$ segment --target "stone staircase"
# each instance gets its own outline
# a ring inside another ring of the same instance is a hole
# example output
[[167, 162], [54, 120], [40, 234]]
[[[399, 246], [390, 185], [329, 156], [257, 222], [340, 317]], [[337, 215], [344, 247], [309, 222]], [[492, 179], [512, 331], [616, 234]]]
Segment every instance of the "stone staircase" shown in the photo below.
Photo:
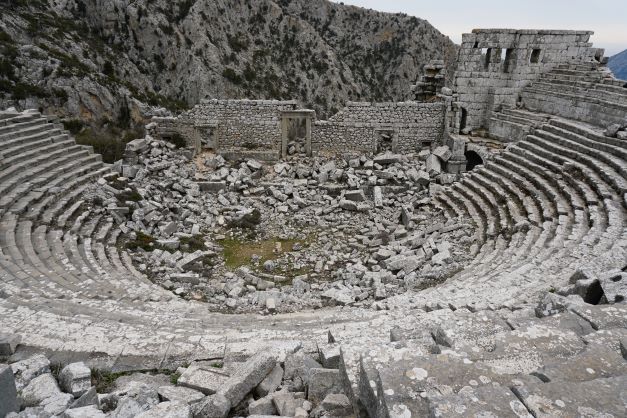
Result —
[[520, 109], [508, 108], [504, 108], [499, 111], [492, 113], [490, 121], [489, 130], [490, 137], [500, 140], [502, 142], [516, 142], [522, 140], [525, 136], [529, 134], [534, 127], [542, 125], [548, 121], [549, 116], [547, 115], [531, 112]]

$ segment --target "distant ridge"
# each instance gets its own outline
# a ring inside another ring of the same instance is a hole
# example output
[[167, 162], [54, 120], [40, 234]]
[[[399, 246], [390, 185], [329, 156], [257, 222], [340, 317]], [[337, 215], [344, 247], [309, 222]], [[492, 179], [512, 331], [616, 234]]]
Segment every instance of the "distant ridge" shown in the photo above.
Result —
[[609, 59], [608, 66], [614, 74], [618, 79], [627, 80], [627, 50], [620, 53], [613, 56]]

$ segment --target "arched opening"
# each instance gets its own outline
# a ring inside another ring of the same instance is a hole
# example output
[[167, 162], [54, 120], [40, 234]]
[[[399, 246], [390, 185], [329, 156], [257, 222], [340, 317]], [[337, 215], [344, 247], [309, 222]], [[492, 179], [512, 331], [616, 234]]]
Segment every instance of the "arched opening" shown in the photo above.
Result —
[[460, 130], [460, 132], [462, 131], [466, 128], [467, 122], [467, 111], [466, 109], [462, 107], [461, 110]]
[[480, 155], [476, 152], [471, 150], [469, 150], [465, 152], [465, 156], [467, 160], [466, 171], [470, 171], [476, 167], [476, 166], [481, 165], [483, 164], [483, 160]]

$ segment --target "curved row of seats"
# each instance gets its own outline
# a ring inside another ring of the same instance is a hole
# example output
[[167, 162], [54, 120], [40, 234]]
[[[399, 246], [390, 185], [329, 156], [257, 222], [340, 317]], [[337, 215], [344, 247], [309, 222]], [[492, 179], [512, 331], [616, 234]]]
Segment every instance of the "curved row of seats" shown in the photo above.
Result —
[[91, 148], [79, 145], [58, 125], [37, 113], [4, 114], [0, 124], [0, 270], [3, 292], [16, 297], [52, 299], [141, 300], [170, 297], [136, 271], [125, 254], [118, 252], [116, 242], [119, 230], [112, 228], [114, 220], [100, 209], [89, 208], [80, 198], [86, 187], [111, 171]]
[[452, 217], [463, 216], [474, 219], [478, 231], [476, 237], [479, 250], [475, 259], [445, 285], [425, 292], [424, 299], [447, 301], [444, 306], [463, 306], [481, 303], [489, 293], [489, 301], [497, 306], [508, 306], [515, 300], [532, 295], [534, 285], [539, 292], [562, 286], [575, 269], [589, 265], [624, 263], [627, 246], [627, 142], [612, 138], [608, 138], [591, 128], [576, 122], [553, 118], [522, 140], [510, 146], [484, 166], [465, 174], [461, 181], [445, 189], [435, 197], [435, 202]]

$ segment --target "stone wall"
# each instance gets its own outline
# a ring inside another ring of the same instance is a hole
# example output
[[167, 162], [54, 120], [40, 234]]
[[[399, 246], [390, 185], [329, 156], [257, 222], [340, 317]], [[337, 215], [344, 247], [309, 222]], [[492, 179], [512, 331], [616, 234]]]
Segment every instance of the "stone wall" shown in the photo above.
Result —
[[326, 121], [317, 121], [312, 128], [312, 146], [315, 151], [342, 152], [348, 151], [375, 152], [380, 132], [388, 133], [393, 137], [395, 145], [395, 152], [401, 152], [406, 153], [419, 151], [424, 145], [441, 139], [443, 135], [445, 104], [439, 101], [434, 103], [414, 102], [385, 103], [349, 102], [346, 107]]
[[212, 132], [214, 145], [214, 149], [224, 152], [236, 151], [241, 149], [250, 150], [260, 150], [276, 152], [277, 157], [280, 151], [282, 134], [281, 127], [281, 112], [296, 109], [296, 101], [252, 100], [206, 100], [189, 111], [179, 117], [179, 123], [189, 126], [214, 126]]
[[593, 48], [589, 40], [593, 32], [586, 31], [533, 30], [477, 29], [471, 33], [463, 35], [458, 61], [458, 68], [455, 74], [454, 88], [458, 96], [457, 103], [459, 111], [462, 115], [457, 119], [456, 130], [487, 128], [492, 110], [500, 105], [514, 106], [518, 100], [520, 91], [531, 82], [560, 64], [581, 62], [600, 61], [603, 55], [603, 50]]
[[[445, 106], [444, 102], [438, 101], [430, 103], [414, 102], [386, 103], [349, 102], [345, 108], [326, 121], [315, 121], [312, 125], [311, 142], [313, 152], [332, 152], [336, 153], [353, 152], [367, 153], [375, 152], [382, 133], [393, 138], [395, 152], [415, 152], [443, 137]], [[237, 155], [242, 152], [264, 152], [279, 157], [282, 143], [281, 112], [296, 110], [296, 102], [290, 101], [213, 100], [203, 102], [177, 118], [160, 118], [155, 120], [159, 125], [157, 130], [163, 137], [178, 132], [198, 148], [209, 145], [224, 155]]]

